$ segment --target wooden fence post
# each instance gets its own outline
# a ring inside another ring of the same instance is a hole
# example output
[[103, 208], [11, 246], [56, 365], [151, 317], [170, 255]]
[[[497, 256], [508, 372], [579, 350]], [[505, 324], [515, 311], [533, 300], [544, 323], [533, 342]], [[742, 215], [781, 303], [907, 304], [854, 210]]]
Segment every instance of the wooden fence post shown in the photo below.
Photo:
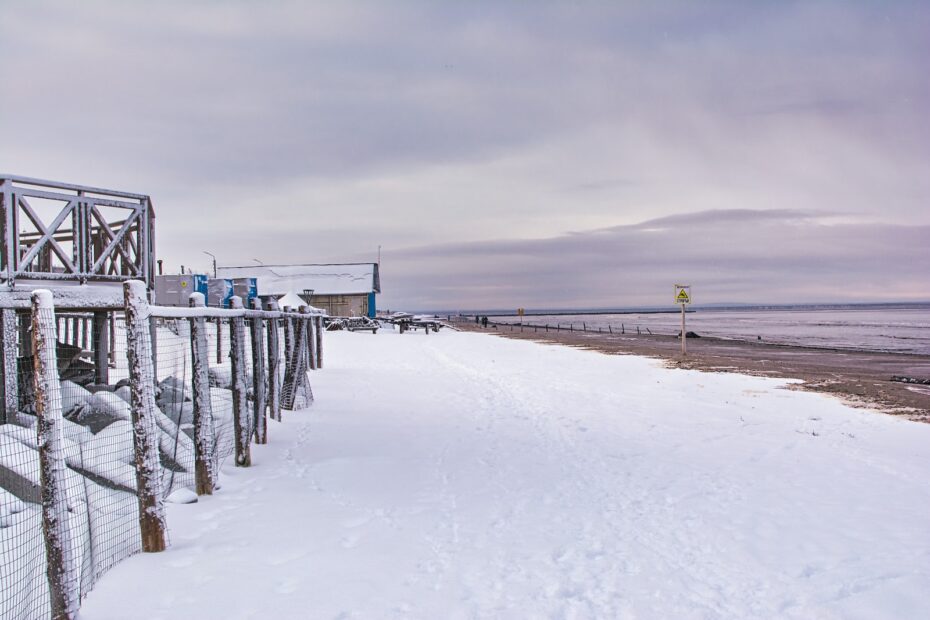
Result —
[[[251, 465], [250, 443], [253, 430], [251, 416], [247, 406], [247, 395], [245, 381], [244, 317], [232, 317], [230, 321], [230, 347], [232, 391], [235, 443], [235, 460], [236, 466], [247, 467]], [[230, 300], [230, 308], [238, 310], [244, 309], [240, 296], [232, 296]]]
[[2, 355], [2, 369], [3, 373], [1, 386], [2, 392], [2, 411], [0, 411], [0, 423], [12, 423], [17, 419], [19, 410], [17, 348], [18, 339], [17, 318], [15, 310], [9, 308], [5, 308], [0, 311], [0, 339], [0, 355]]
[[290, 307], [284, 306], [283, 311], [289, 315], [284, 317], [283, 326], [285, 345], [284, 349], [285, 359], [285, 372], [290, 361], [294, 346], [294, 319], [288, 314], [292, 311]]
[[[306, 368], [309, 361], [309, 355], [307, 355], [306, 344], [309, 340], [307, 336], [307, 330], [302, 330], [301, 335], [301, 340], [297, 345], [303, 353], [301, 362]], [[306, 315], [308, 311], [307, 306], [302, 304], [297, 309], [297, 313]], [[299, 317], [295, 320], [300, 324], [305, 326], [305, 321], [303, 317]]]
[[218, 365], [223, 363], [222, 348], [222, 319], [218, 317], [216, 319], [216, 362]]
[[162, 493], [158, 430], [155, 418], [157, 408], [154, 397], [155, 391], [150, 315], [145, 284], [140, 281], [129, 281], [124, 283], [124, 295], [126, 318], [127, 355], [129, 372], [136, 475], [139, 507], [139, 518], [143, 551], [157, 552], [166, 549], [166, 528]]
[[82, 350], [88, 350], [88, 333], [89, 321], [85, 318], [81, 318], [81, 346]]
[[311, 370], [317, 370], [316, 340], [316, 325], [315, 316], [309, 315], [310, 311], [310, 307], [304, 306], [302, 311], [308, 314], [307, 325], [307, 350], [308, 368]]
[[92, 341], [93, 355], [95, 370], [95, 377], [94, 382], [100, 384], [109, 384], [109, 364], [108, 366], [109, 352], [108, 321], [107, 312], [103, 311], [98, 311], [93, 313], [92, 328]]
[[312, 347], [313, 369], [316, 370], [320, 369], [320, 364], [319, 345], [321, 341], [321, 336], [322, 324], [318, 321], [319, 315], [315, 314], [311, 316], [311, 323], [313, 327], [312, 337], [311, 341]]
[[[157, 349], [157, 343], [158, 333], [157, 335], [158, 319], [155, 317], [149, 317], [149, 331], [151, 343], [151, 364], [153, 381], [156, 381], [158, 369]], [[147, 296], [145, 300], [149, 300]]]
[[[217, 475], [217, 467], [211, 395], [209, 381], [209, 353], [207, 341], [206, 319], [202, 317], [189, 318], [191, 336], [193, 407], [193, 414], [195, 461], [195, 490], [198, 495], [211, 495], [214, 489]], [[189, 307], [205, 308], [204, 294], [195, 292], [189, 296]]]
[[[260, 315], [256, 315], [251, 318], [250, 330], [252, 351], [253, 401], [253, 415], [255, 423], [254, 437], [256, 444], [267, 444], [267, 423], [265, 390], [266, 380], [265, 376], [264, 321]], [[254, 310], [261, 311], [261, 302], [257, 299], [252, 299]]]
[[115, 367], [116, 357], [116, 331], [115, 327], [116, 323], [116, 312], [108, 312], [109, 320], [109, 363]]
[[[272, 419], [281, 420], [280, 392], [280, 379], [279, 374], [280, 364], [279, 341], [278, 320], [272, 317], [267, 324], [267, 346], [268, 352], [267, 356], [268, 368], [268, 403]], [[275, 312], [279, 309], [276, 301], [272, 300], [267, 302], [266, 309], [271, 312]]]
[[321, 315], [317, 315], [315, 319], [317, 323], [316, 338], [316, 357], [317, 355], [316, 365], [317, 369], [322, 369], [323, 365], [323, 331], [324, 327], [323, 318]]
[[62, 404], [57, 362], [55, 318], [52, 294], [47, 290], [35, 290], [32, 295], [32, 313], [35, 384], [35, 401], [44, 535], [47, 561], [46, 573], [49, 587], [51, 611], [53, 620], [69, 620], [75, 616], [78, 607], [79, 589], [70, 533], [66, 475], [67, 469], [64, 452]]

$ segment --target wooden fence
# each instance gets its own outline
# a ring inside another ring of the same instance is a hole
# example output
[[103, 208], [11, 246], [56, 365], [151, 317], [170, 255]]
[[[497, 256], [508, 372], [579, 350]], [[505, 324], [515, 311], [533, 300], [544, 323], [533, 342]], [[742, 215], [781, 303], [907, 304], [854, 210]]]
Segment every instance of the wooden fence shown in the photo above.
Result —
[[[268, 442], [267, 417], [280, 420], [282, 410], [305, 406], [310, 387], [307, 371], [323, 367], [322, 317], [304, 307], [296, 311], [278, 308], [275, 303], [246, 309], [236, 296], [230, 309], [206, 308], [202, 294], [192, 294], [189, 308], [150, 306], [144, 282], [130, 281], [123, 284], [132, 441], [141, 549], [146, 552], [161, 552], [167, 546], [162, 469], [158, 427], [160, 415], [156, 401], [157, 348], [153, 346], [155, 321], [189, 322], [193, 422], [194, 490], [198, 495], [212, 494], [217, 484], [216, 437], [213, 426], [206, 321], [228, 325], [236, 467], [251, 466], [250, 444]], [[90, 332], [91, 315], [56, 316], [52, 293], [42, 289], [31, 294], [31, 349], [33, 353], [34, 394], [43, 535], [50, 616], [56, 620], [76, 618], [81, 595], [75, 547], [70, 540], [77, 517], [69, 512], [68, 464], [64, 450], [62, 398], [56, 348], [61, 337], [78, 344]], [[15, 341], [6, 343], [4, 350], [15, 349]], [[285, 347], [279, 348], [283, 328]]]
[[[637, 325], [627, 326], [624, 322], [617, 326], [608, 324], [604, 325], [588, 326], [585, 321], [550, 324], [539, 324], [519, 322], [502, 322], [489, 320], [485, 326], [494, 329], [516, 332], [532, 331], [537, 333], [560, 332], [565, 331], [570, 332], [593, 333], [624, 335], [628, 333], [655, 335], [649, 327], [643, 328]], [[467, 317], [459, 317], [457, 321], [471, 324], [474, 320]]]

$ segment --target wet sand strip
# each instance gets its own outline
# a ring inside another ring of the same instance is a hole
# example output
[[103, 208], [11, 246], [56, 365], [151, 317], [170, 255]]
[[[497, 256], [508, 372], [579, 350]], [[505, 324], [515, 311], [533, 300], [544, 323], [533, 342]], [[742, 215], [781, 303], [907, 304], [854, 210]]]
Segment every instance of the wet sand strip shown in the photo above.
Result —
[[688, 354], [682, 358], [678, 337], [668, 335], [624, 334], [572, 331], [551, 331], [501, 324], [484, 329], [472, 322], [462, 321], [455, 324], [460, 329], [492, 333], [507, 337], [568, 345], [614, 354], [640, 355], [664, 360], [668, 366], [714, 372], [734, 372], [752, 375], [799, 379], [804, 381], [796, 388], [831, 394], [854, 406], [870, 408], [918, 421], [930, 422], [930, 386], [892, 381], [893, 376], [925, 380], [930, 379], [930, 356], [834, 349], [811, 348], [755, 342], [737, 341], [706, 337], [689, 339], [687, 344]]

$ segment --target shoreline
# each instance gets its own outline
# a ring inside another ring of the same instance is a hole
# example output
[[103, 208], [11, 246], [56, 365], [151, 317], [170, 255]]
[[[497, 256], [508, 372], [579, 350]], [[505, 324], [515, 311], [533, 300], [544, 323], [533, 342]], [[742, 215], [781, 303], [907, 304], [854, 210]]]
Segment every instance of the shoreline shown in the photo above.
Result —
[[571, 331], [541, 332], [528, 329], [521, 331], [518, 326], [500, 325], [483, 328], [470, 321], [455, 321], [457, 329], [500, 335], [504, 337], [559, 344], [594, 350], [609, 354], [639, 355], [664, 361], [667, 367], [691, 369], [709, 372], [733, 372], [747, 375], [798, 379], [804, 382], [790, 387], [836, 396], [851, 406], [874, 409], [884, 413], [930, 424], [930, 386], [909, 384], [891, 381], [892, 376], [904, 376], [930, 380], [930, 356], [910, 354], [818, 348], [704, 337], [688, 339], [688, 354], [683, 358], [680, 353], [680, 342], [675, 335], [617, 334]]

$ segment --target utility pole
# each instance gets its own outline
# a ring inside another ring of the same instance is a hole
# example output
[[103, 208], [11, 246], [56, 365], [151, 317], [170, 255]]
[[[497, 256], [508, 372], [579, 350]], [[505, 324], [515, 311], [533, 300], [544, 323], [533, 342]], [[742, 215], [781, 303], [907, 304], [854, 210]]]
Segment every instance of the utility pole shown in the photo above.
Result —
[[206, 254], [211, 257], [212, 257], [213, 277], [216, 278], [217, 276], [217, 265], [216, 256], [213, 254], [209, 252], [205, 251], [202, 252]]

